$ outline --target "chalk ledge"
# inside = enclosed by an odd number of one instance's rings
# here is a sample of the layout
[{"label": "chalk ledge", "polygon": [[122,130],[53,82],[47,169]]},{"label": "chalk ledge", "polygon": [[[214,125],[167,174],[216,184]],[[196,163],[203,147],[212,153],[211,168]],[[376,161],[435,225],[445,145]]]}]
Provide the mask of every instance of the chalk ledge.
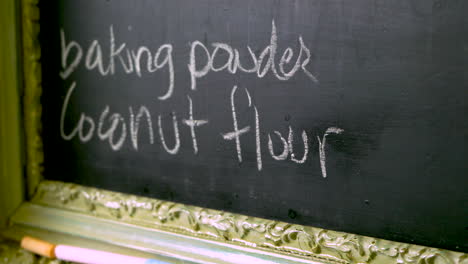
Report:
[{"label": "chalk ledge", "polygon": [[74,184],[51,181],[42,181],[30,203],[23,204],[11,220],[13,224],[45,229],[98,241],[111,241],[115,244],[130,248],[136,248],[145,252],[160,254],[195,262],[226,263],[242,263],[240,256],[246,256],[265,263],[397,263],[468,264],[468,254],[362,236],[252,217],[177,203],[108,191]]}]

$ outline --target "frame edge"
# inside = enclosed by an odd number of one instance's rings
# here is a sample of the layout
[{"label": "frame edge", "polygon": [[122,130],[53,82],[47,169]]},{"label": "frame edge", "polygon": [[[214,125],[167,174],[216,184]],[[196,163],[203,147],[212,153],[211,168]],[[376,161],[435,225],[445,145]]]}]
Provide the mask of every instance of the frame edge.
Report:
[{"label": "frame edge", "polygon": [[21,82],[21,74],[20,67],[21,63],[19,56],[21,49],[19,46],[20,40],[20,35],[18,31],[20,29],[19,16],[19,6],[15,0],[4,0],[0,2],[0,32],[2,32],[0,39],[0,112],[0,228],[5,228],[8,222],[8,218],[24,199],[23,187],[24,187],[22,162],[21,133],[21,121],[20,98],[19,94]]},{"label": "frame edge", "polygon": [[39,186],[36,194],[31,202],[38,205],[76,212],[101,219],[105,219],[156,230],[224,243],[264,250],[273,253],[305,258],[324,263],[438,263],[457,264],[468,263],[468,254],[445,250],[340,232],[264,219],[166,201],[109,191],[68,183],[49,181],[43,181]]},{"label": "frame edge", "polygon": [[43,165],[43,148],[41,136],[41,120],[42,108],[40,100],[42,91],[41,86],[42,79],[40,57],[41,59],[41,52],[39,40],[39,33],[40,29],[39,20],[40,17],[38,4],[40,0],[21,0],[22,26],[22,35],[24,87],[24,92],[23,105],[25,134],[26,160],[27,193],[31,198],[42,178]]}]

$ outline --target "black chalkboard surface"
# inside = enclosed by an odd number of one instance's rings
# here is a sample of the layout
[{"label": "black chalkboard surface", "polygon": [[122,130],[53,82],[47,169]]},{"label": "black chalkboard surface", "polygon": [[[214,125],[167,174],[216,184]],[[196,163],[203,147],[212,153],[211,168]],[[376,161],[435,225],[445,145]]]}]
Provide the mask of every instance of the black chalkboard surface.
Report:
[{"label": "black chalkboard surface", "polygon": [[43,77],[43,131],[46,178],[267,218],[459,251],[468,251],[468,15],[468,2],[460,0],[331,1],[213,0],[58,0],[41,2],[41,29]]}]

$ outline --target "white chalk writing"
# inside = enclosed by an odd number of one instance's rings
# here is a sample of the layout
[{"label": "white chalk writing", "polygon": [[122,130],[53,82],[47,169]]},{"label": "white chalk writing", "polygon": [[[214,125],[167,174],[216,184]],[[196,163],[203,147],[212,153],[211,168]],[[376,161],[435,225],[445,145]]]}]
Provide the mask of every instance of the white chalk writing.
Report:
[{"label": "white chalk writing", "polygon": [[[204,151],[202,132],[216,129],[216,125],[209,121],[210,113],[219,109],[203,108],[201,113],[208,115],[202,119],[198,116],[196,96],[192,96],[199,89],[203,79],[214,73],[235,74],[249,74],[259,79],[269,75],[269,80],[287,81],[300,72],[314,83],[318,83],[318,79],[309,69],[312,59],[312,54],[301,35],[297,36],[295,43],[280,50],[278,42],[281,37],[273,19],[268,43],[262,45],[261,49],[253,48],[249,45],[243,48],[247,56],[242,56],[241,50],[223,42],[191,41],[187,47],[188,63],[181,66],[188,71],[190,84],[186,88],[186,107],[181,112],[189,114],[179,121],[183,124],[180,128],[175,109],[170,110],[170,120],[163,120],[163,112],[155,113],[149,110],[154,108],[145,101],[145,105],[128,106],[128,113],[111,112],[111,103],[107,102],[99,113],[75,111],[86,104],[81,103],[77,81],[72,80],[76,71],[95,73],[102,78],[114,75],[133,75],[135,79],[140,80],[151,74],[158,74],[157,84],[164,86],[163,90],[156,93],[160,111],[168,106],[175,106],[181,91],[175,91],[176,75],[173,45],[169,43],[142,45],[132,48],[124,41],[118,43],[113,25],[109,26],[108,39],[91,38],[86,45],[66,36],[65,31],[60,28],[60,42],[61,52],[59,77],[65,82],[71,82],[66,92],[60,114],[60,134],[62,139],[68,141],[76,139],[83,143],[94,141],[108,143],[111,150],[118,152],[124,148],[137,152],[143,147],[155,144],[154,128],[159,136],[159,147],[170,156],[177,156],[186,144],[191,144],[190,155],[197,155]],[[262,115],[268,114],[269,108],[263,108],[266,101],[259,92],[242,87],[239,94],[238,84],[216,89],[231,88],[226,94],[225,101],[220,102],[230,114],[227,132],[216,132],[217,137],[210,139],[217,144],[227,144],[236,149],[232,154],[237,156],[237,162],[256,162],[257,171],[261,172],[271,162],[285,162],[299,166],[307,162],[311,155],[310,150],[311,138],[305,130],[294,128],[293,124],[287,126],[287,137],[281,133],[282,129],[265,129]],[[341,128],[332,126],[327,128],[322,137],[317,136],[319,161],[323,178],[327,178],[326,161],[326,149],[327,137],[333,134],[338,135],[345,131]],[[210,92],[206,92],[201,105],[206,107],[212,99]],[[158,120],[153,128],[153,114]],[[133,27],[129,26],[125,30],[132,31]],[[254,147],[255,151],[242,148]],[[268,150],[262,152],[265,143]],[[128,89],[137,89],[136,85]]]},{"label": "white chalk writing", "polygon": [[[204,77],[211,71],[216,72],[225,70],[234,75],[238,69],[242,72],[247,73],[256,73],[257,77],[262,78],[271,70],[273,74],[278,80],[285,81],[294,76],[300,68],[314,83],[319,81],[307,68],[311,58],[310,50],[306,46],[301,36],[298,38],[300,46],[299,54],[292,68],[288,71],[285,70],[285,66],[290,63],[293,56],[293,50],[289,47],[285,49],[278,66],[280,70],[278,72],[275,60],[278,48],[277,45],[277,32],[274,20],[273,19],[270,41],[269,45],[262,51],[258,57],[255,55],[250,46],[247,46],[252,62],[254,66],[250,69],[246,69],[241,66],[238,50],[225,43],[213,43],[210,45],[214,48],[212,52],[201,42],[197,40],[191,43],[190,56],[190,60],[188,66],[191,78],[191,89],[196,91],[197,85],[197,79]],[[216,67],[215,64],[219,50],[223,50],[228,54],[228,58],[221,67]],[[201,58],[196,56],[197,49],[203,53],[204,60],[200,62]]]},{"label": "white chalk writing", "polygon": [[325,145],[326,141],[326,137],[330,134],[340,134],[345,131],[344,130],[340,128],[334,127],[330,127],[325,131],[322,141],[317,135],[317,137],[319,144],[320,166],[321,165],[322,176],[325,178],[327,177],[326,164]]},{"label": "white chalk writing", "polygon": [[[174,89],[175,75],[171,44],[164,44],[160,46],[154,55],[148,47],[144,46],[139,46],[136,50],[126,48],[126,43],[121,43],[116,50],[114,31],[113,26],[110,26],[109,33],[109,50],[107,66],[105,66],[104,57],[101,46],[101,42],[97,40],[93,40],[87,49],[84,64],[87,70],[92,71],[97,68],[99,74],[103,76],[115,74],[115,59],[118,58],[125,73],[130,74],[134,72],[137,76],[141,77],[143,72],[141,63],[146,58],[146,73],[153,73],[164,68],[168,68],[168,87],[166,92],[162,95],[158,96],[158,100],[167,100],[172,96]],[[64,31],[62,28],[60,32],[61,40],[61,62],[62,70],[59,74],[62,79],[66,79],[78,68],[83,56],[83,47],[77,42],[72,40],[67,43]],[[69,57],[74,54],[70,64],[68,64]],[[126,56],[120,54],[125,50]],[[73,54],[72,50],[77,50]]]}]

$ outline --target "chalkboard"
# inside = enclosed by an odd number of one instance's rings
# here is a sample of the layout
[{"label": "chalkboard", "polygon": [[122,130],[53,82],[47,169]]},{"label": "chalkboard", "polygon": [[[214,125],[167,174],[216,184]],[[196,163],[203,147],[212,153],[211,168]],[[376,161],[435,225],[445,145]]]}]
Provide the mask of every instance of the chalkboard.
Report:
[{"label": "chalkboard", "polygon": [[468,27],[468,2],[460,0],[397,0],[393,1],[283,0],[159,0],[57,0],[41,2],[41,39],[43,74],[43,138],[45,154],[45,178],[249,215],[399,241],[460,251],[468,251]]}]

